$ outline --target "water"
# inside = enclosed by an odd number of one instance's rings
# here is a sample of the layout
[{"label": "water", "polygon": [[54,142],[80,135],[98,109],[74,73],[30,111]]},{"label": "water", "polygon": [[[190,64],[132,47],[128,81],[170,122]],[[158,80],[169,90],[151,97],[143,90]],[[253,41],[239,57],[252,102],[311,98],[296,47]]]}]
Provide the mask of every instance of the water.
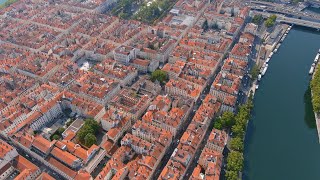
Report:
[{"label": "water", "polygon": [[310,78],[308,74],[309,69],[320,46],[320,33],[313,31],[300,28],[293,28],[278,51],[272,58],[269,63],[269,67],[266,74],[263,78],[255,97],[255,106],[252,119],[249,124],[245,145],[245,161],[244,180],[320,180],[320,147],[314,123],[314,118],[308,92],[308,87]]},{"label": "water", "polygon": [[309,7],[304,10],[304,11],[312,13],[320,13],[320,8]]}]

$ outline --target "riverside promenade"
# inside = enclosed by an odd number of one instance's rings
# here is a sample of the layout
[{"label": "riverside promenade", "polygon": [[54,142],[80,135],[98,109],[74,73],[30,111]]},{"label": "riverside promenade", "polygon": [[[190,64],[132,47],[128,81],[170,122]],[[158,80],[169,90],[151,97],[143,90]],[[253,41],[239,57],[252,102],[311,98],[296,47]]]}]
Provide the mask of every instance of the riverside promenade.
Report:
[{"label": "riverside promenade", "polygon": [[319,140],[319,144],[320,142],[320,119],[318,114],[316,113],[314,113],[315,115],[317,129]]},{"label": "riverside promenade", "polygon": [[[314,112],[315,119],[316,121],[316,125],[318,136],[319,144],[320,142],[320,117],[318,113]],[[313,79],[319,67],[319,63],[317,63],[315,71],[312,76],[312,77],[311,81]],[[311,91],[311,98],[312,100],[313,94],[312,89]]]}]

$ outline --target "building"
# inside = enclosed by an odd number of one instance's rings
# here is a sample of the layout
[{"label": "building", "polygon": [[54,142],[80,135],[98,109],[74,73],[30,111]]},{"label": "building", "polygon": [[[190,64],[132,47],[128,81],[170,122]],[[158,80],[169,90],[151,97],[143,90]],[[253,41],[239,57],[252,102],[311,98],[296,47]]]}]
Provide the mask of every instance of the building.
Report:
[{"label": "building", "polygon": [[214,128],[211,132],[208,140],[206,146],[208,148],[219,152],[222,153],[227,143],[228,137],[227,133],[224,131],[219,130],[215,129]]},{"label": "building", "polygon": [[218,98],[219,101],[223,101],[226,96],[231,95],[237,97],[238,95],[239,90],[241,82],[241,78],[236,75],[229,73],[219,72],[219,73],[216,77],[212,85],[210,90],[210,94],[211,94]]},{"label": "building", "polygon": [[148,107],[151,100],[151,99],[152,98],[147,95],[141,94],[128,88],[123,88],[117,95],[113,97],[108,106],[110,109],[115,111],[122,112],[124,116],[127,116],[132,119],[135,120],[141,117],[143,113],[147,108]]},{"label": "building", "polygon": [[245,32],[246,32],[250,33],[255,36],[257,32],[258,26],[258,25],[253,24],[255,23],[249,23],[245,26],[244,31]]},{"label": "building", "polygon": [[126,46],[121,46],[117,48],[116,48],[113,53],[114,53],[114,58],[115,60],[125,64],[129,64],[130,60],[137,58],[136,57],[136,49],[132,47]]}]

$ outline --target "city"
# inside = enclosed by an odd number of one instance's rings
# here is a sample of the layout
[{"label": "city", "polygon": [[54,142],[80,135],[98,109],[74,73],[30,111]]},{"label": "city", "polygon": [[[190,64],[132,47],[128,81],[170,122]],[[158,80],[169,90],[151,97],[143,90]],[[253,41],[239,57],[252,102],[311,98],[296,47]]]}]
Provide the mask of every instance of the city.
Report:
[{"label": "city", "polygon": [[[0,179],[74,179],[78,180],[123,179],[186,179],[195,180],[206,179],[219,180],[256,179],[248,173],[248,153],[252,147],[250,141],[252,130],[251,119],[259,116],[254,108],[259,101],[271,74],[273,63],[284,47],[294,26],[302,26],[310,31],[320,30],[320,15],[312,12],[304,13],[303,10],[320,4],[317,0],[292,4],[288,1],[270,2],[231,0],[183,0],[171,1],[167,0],[147,1],[125,0],[114,1],[90,0],[8,0],[0,8],[0,152],[2,152],[0,164]],[[318,73],[316,70],[311,86],[315,100],[318,96]],[[316,117],[318,112],[316,101],[313,100]],[[317,61],[312,67],[316,68]]]}]

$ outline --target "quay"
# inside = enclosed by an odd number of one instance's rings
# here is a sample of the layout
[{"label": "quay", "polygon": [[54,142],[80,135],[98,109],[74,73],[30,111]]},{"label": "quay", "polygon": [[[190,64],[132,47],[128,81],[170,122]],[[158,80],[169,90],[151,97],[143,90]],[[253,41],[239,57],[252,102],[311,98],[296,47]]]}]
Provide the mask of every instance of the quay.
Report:
[{"label": "quay", "polygon": [[[281,44],[287,36],[291,29],[292,29],[293,25],[289,25],[288,27],[280,27],[285,25],[280,25],[275,28],[282,29],[283,29],[282,33],[278,35],[278,36],[275,41],[274,45],[273,45],[268,53],[266,53],[268,57],[264,58],[266,60],[261,62],[259,61],[258,60],[257,64],[262,64],[262,66],[260,68],[260,72],[258,76],[258,80],[253,82],[253,84],[250,90],[254,96],[256,89],[257,91],[259,86],[258,84],[266,73],[268,68],[268,64],[270,61],[272,57],[279,49],[281,45]],[[258,58],[259,60],[259,57]]]}]

